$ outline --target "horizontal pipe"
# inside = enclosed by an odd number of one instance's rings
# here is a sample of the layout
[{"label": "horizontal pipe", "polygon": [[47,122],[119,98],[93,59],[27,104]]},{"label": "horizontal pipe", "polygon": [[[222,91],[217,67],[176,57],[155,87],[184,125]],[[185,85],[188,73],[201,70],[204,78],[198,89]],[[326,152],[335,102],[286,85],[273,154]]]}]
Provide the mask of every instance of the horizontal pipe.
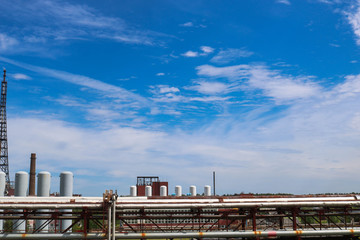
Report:
[{"label": "horizontal pipe", "polygon": [[[155,239],[178,238],[228,238],[261,237],[282,237],[305,236],[356,236],[360,235],[360,230],[356,229],[352,229],[348,230],[325,230],[285,231],[255,231],[233,232],[218,231],[216,232],[188,232],[166,233],[115,233],[115,239]],[[0,239],[70,239],[103,239],[107,237],[107,235],[103,233],[90,233],[86,234],[82,233],[49,233],[27,234],[17,234],[10,233],[6,234],[0,234]]]},{"label": "horizontal pipe", "polygon": [[[288,207],[286,208],[295,207],[346,207],[344,206],[353,207],[360,206],[360,201],[350,201],[328,202],[322,201],[324,202],[288,202],[244,203],[191,203],[179,204],[175,203],[171,204],[158,203],[140,204],[132,204],[134,203],[116,205],[116,209],[170,209],[193,208],[267,208]],[[84,208],[93,209],[101,209],[104,205],[101,203],[81,203],[77,204],[71,203],[0,203],[0,209],[80,209]]]}]

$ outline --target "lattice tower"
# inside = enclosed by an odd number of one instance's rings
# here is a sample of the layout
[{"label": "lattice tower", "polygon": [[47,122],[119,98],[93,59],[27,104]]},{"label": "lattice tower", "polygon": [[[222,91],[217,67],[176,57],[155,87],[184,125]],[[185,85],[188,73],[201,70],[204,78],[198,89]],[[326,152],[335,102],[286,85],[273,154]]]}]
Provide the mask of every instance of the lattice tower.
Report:
[{"label": "lattice tower", "polygon": [[0,116],[0,170],[4,172],[6,175],[7,190],[10,186],[9,166],[8,161],[8,152],[7,131],[7,125],[6,110],[7,88],[6,74],[6,70],[4,68],[3,80],[1,84],[1,95]]}]

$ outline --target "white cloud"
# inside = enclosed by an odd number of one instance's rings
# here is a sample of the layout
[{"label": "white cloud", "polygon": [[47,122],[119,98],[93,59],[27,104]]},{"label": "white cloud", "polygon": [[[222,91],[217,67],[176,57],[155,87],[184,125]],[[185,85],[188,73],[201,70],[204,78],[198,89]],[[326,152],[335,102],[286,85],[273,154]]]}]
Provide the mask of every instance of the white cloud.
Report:
[{"label": "white cloud", "polygon": [[169,87],[164,85],[160,85],[158,86],[159,88],[159,92],[162,93],[171,93],[180,92],[180,90],[178,88],[174,87]]},{"label": "white cloud", "polygon": [[192,27],[195,25],[191,22],[185,22],[187,23],[180,24],[180,26],[185,27]]},{"label": "white cloud", "polygon": [[310,97],[315,96],[320,92],[320,88],[317,84],[313,83],[307,79],[297,78],[282,75],[275,71],[270,71],[262,67],[257,67],[250,70],[250,74],[248,83],[250,87],[262,89],[266,95],[275,99],[280,100],[289,100],[302,98],[306,98]]},{"label": "white cloud", "polygon": [[200,48],[201,52],[196,51],[192,51],[190,50],[180,55],[187,57],[193,57],[206,56],[213,52],[214,52],[215,49],[211,47],[207,46],[201,46]]},{"label": "white cloud", "polygon": [[207,46],[201,46],[200,49],[203,53],[208,54],[214,52],[214,48]]},{"label": "white cloud", "polygon": [[291,5],[290,1],[288,0],[277,0],[277,3],[279,3],[287,5]]},{"label": "white cloud", "polygon": [[137,101],[146,104],[147,100],[139,95],[138,95],[120,87],[103,82],[86,76],[74,74],[63,71],[57,70],[36,66],[15,61],[0,56],[0,60],[19,67],[50,77],[64,81],[81,86],[100,91],[104,93],[109,97],[114,97],[126,101]]},{"label": "white cloud", "polygon": [[221,64],[225,64],[236,60],[240,58],[250,57],[254,53],[243,49],[237,49],[229,48],[231,49],[222,50],[215,56],[210,60],[212,62]]},{"label": "white cloud", "polygon": [[190,50],[182,54],[181,55],[185,57],[198,57],[199,55],[199,53],[198,52],[190,51]]},{"label": "white cloud", "polygon": [[358,2],[351,6],[352,10],[348,12],[344,12],[344,13],[347,17],[348,21],[352,27],[354,33],[356,38],[356,41],[357,45],[360,45],[360,3]]},{"label": "white cloud", "polygon": [[251,66],[243,64],[245,65],[239,65],[223,67],[217,67],[209,65],[203,65],[196,67],[197,73],[197,74],[201,76],[216,77],[220,77],[232,79],[237,79],[247,75],[250,69],[250,67]]},{"label": "white cloud", "polygon": [[154,39],[160,36],[165,37],[166,35],[146,30],[136,29],[128,24],[120,18],[105,16],[95,9],[83,4],[72,4],[67,2],[57,1],[26,1],[26,2],[14,0],[12,3],[2,3],[3,9],[8,13],[7,18],[21,23],[23,27],[21,30],[24,43],[41,44],[47,43],[51,45],[53,41],[74,40],[82,40],[92,38],[103,38],[126,43],[152,45],[156,43]]},{"label": "white cloud", "polygon": [[29,80],[33,79],[29,76],[21,73],[16,73],[14,74],[9,75],[14,79],[17,80]]},{"label": "white cloud", "polygon": [[356,94],[360,93],[360,75],[349,75],[345,77],[345,81],[346,80],[344,83],[340,84],[336,87],[336,89],[341,95],[342,96],[346,96],[346,97],[350,96],[354,96]]},{"label": "white cloud", "polygon": [[13,47],[17,46],[19,43],[20,42],[16,39],[5,34],[1,33],[0,34],[0,50],[3,52],[13,50]]},{"label": "white cloud", "polygon": [[212,81],[213,82],[205,81],[196,81],[194,85],[186,88],[188,89],[198,91],[199,93],[211,95],[216,94],[223,94],[229,92],[230,90],[231,85],[220,82]]},{"label": "white cloud", "polygon": [[265,95],[279,101],[306,98],[315,96],[320,92],[320,88],[316,83],[310,82],[311,78],[297,78],[290,76],[283,75],[279,72],[274,70],[270,70],[263,66],[239,65],[224,67],[216,67],[208,65],[197,66],[198,75],[216,78],[226,78],[233,82],[239,82],[247,85],[249,88],[262,90]]},{"label": "white cloud", "polygon": [[164,76],[166,74],[161,72],[159,73],[157,73],[156,76]]}]

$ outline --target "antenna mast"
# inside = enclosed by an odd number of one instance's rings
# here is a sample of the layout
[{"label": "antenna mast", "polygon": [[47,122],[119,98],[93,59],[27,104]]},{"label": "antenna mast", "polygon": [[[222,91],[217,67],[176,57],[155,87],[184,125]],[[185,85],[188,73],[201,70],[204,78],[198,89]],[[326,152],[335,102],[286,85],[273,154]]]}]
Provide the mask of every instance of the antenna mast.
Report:
[{"label": "antenna mast", "polygon": [[9,163],[8,165],[8,152],[7,131],[7,127],[6,108],[7,88],[6,73],[6,69],[4,69],[3,80],[1,84],[1,88],[0,117],[0,170],[4,172],[6,175],[6,189],[10,189]]}]

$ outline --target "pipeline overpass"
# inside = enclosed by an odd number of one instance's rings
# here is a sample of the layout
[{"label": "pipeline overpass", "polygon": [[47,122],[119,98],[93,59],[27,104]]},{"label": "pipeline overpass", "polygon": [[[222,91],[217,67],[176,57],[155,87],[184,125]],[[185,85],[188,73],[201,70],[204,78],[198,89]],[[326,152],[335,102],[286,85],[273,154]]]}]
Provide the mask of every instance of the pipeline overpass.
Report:
[{"label": "pipeline overpass", "polygon": [[[0,222],[1,230],[0,239],[148,239],[199,238],[227,238],[250,239],[284,238],[305,239],[318,237],[327,238],[332,237],[354,239],[360,236],[360,199],[355,195],[325,196],[267,196],[259,197],[251,196],[243,197],[239,196],[225,197],[212,196],[120,197],[110,191],[106,191],[103,197],[0,197]],[[28,224],[34,221],[41,221],[41,225],[37,224],[37,228],[30,228]],[[26,221],[27,227],[22,229],[17,227]],[[13,226],[7,229],[8,224]]]}]

